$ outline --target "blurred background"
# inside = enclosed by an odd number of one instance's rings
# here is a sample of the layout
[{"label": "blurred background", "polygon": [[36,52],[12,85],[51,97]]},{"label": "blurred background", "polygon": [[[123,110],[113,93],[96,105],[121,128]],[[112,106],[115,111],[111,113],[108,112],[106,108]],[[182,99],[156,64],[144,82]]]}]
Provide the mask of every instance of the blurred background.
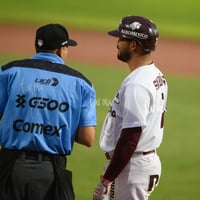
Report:
[{"label": "blurred background", "polygon": [[106,32],[117,27],[121,18],[127,15],[143,15],[153,20],[158,27],[160,33],[160,37],[157,49],[153,54],[155,61],[165,73],[169,86],[169,94],[165,124],[165,133],[163,143],[158,151],[163,165],[162,174],[159,186],[152,195],[150,199],[159,200],[199,200],[199,195],[200,175],[199,171],[200,165],[200,147],[199,143],[200,139],[200,132],[198,128],[198,124],[200,119],[200,69],[198,58],[200,51],[200,1],[194,0],[179,0],[173,1],[145,0],[141,1],[127,0],[103,0],[99,1],[91,0],[80,1],[72,0],[31,0],[27,1],[23,0],[14,0],[10,1],[2,1],[0,8],[0,65],[15,59],[21,59],[34,54],[34,40],[36,28],[41,25],[48,23],[60,23],[66,26],[72,38],[78,41],[79,45],[75,48],[70,48],[69,57],[67,64],[83,73],[92,81],[97,92],[97,135],[95,144],[93,148],[88,148],[75,144],[72,156],[68,156],[68,167],[73,173],[73,182],[77,200],[87,200],[92,199],[92,192],[99,180],[105,160],[104,153],[99,149],[98,140],[102,124],[110,104],[122,81],[129,73],[126,64],[119,62],[116,58],[116,39],[107,36]]}]

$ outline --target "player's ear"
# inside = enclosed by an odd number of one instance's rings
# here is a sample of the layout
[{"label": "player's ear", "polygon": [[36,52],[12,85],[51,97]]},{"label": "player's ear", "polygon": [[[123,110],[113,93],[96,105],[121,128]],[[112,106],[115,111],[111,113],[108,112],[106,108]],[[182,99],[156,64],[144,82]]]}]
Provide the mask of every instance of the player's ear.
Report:
[{"label": "player's ear", "polygon": [[138,44],[137,43],[135,40],[131,40],[133,41],[129,41],[131,42],[129,43],[131,51],[135,51],[137,47]]}]

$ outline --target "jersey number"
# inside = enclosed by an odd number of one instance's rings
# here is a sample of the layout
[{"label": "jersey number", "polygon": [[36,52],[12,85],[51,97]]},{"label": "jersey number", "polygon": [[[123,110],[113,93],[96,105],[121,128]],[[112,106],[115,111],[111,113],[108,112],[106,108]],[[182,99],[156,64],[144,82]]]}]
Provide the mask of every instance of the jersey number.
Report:
[{"label": "jersey number", "polygon": [[165,110],[162,114],[161,118],[161,122],[160,126],[161,130],[164,126],[164,118]]},{"label": "jersey number", "polygon": [[149,183],[148,192],[154,191],[153,190],[158,183],[159,177],[159,175],[152,175],[151,174]]}]

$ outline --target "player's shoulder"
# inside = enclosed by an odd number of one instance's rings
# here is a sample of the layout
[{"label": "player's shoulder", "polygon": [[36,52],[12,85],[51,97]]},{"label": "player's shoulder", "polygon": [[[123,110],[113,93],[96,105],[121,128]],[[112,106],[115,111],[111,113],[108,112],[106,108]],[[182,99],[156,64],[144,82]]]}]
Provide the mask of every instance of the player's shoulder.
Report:
[{"label": "player's shoulder", "polygon": [[160,74],[162,75],[162,73],[159,69],[159,68],[154,65],[156,64],[150,64],[152,65],[148,65],[142,66],[136,69],[132,72],[131,72],[130,76],[130,80],[132,81],[139,82],[137,81],[142,82],[146,82],[150,81],[156,77],[156,76]]},{"label": "player's shoulder", "polygon": [[130,85],[139,85],[143,87],[148,89],[152,87],[150,86],[153,86],[153,83],[157,76],[162,76],[162,72],[153,64],[150,65],[142,66],[136,69],[129,74],[123,82],[122,85],[126,87],[128,87]]},{"label": "player's shoulder", "polygon": [[[144,75],[148,74],[149,77],[154,76],[156,74],[161,73],[160,69],[153,63],[149,65],[142,66],[136,69],[134,72],[135,75],[144,77]],[[145,78],[146,80],[146,77]]]}]

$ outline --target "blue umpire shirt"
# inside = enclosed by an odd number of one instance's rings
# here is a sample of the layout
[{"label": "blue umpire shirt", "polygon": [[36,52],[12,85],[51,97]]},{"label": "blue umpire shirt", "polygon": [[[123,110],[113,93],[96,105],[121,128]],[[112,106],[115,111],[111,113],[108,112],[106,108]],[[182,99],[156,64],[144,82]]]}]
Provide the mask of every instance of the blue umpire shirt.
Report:
[{"label": "blue umpire shirt", "polygon": [[44,152],[52,154],[56,154],[67,155],[71,154],[78,127],[91,126],[96,126],[96,94],[93,86],[88,79],[79,72],[65,65],[63,60],[58,55],[47,53],[36,53],[31,59],[19,60],[8,63],[0,68],[0,112],[3,114],[0,125],[0,143],[4,148],[31,151]]}]

